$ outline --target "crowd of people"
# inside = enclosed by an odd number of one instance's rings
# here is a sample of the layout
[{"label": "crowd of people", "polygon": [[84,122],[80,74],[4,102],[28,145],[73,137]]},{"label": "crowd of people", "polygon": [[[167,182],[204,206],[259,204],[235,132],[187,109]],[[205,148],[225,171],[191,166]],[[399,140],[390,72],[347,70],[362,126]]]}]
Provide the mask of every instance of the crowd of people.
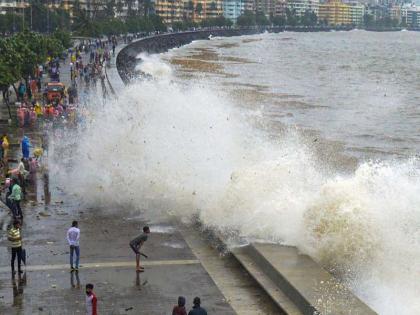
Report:
[{"label": "crowd of people", "polygon": [[[76,47],[68,50],[70,79],[70,83],[68,87],[58,84],[64,76],[59,70],[66,65],[60,64],[59,58],[50,58],[36,69],[34,78],[23,80],[19,83],[17,91],[17,118],[19,127],[42,127],[38,122],[43,121],[56,121],[60,119],[71,124],[77,124],[76,117],[78,98],[78,89],[93,87],[99,78],[103,88],[105,79],[103,69],[114,55],[117,44],[117,38],[113,37],[108,40],[84,40]],[[31,184],[36,184],[36,174],[42,162],[41,158],[44,153],[44,144],[40,147],[34,147],[27,135],[22,137],[20,142],[21,150],[21,157],[15,168],[9,168],[10,152],[10,140],[8,134],[3,134],[0,139],[0,150],[1,156],[0,163],[5,177],[2,200],[11,211],[12,223],[8,231],[8,236],[11,252],[11,270],[14,281],[16,273],[19,276],[19,284],[25,275],[21,265],[26,264],[26,252],[23,247],[22,236],[22,225],[24,217],[22,202],[26,199],[27,191]],[[78,221],[73,221],[65,236],[69,247],[69,263],[73,282],[73,274],[78,279],[80,264],[80,230]],[[150,228],[145,226],[142,233],[127,243],[135,254],[136,272],[140,273],[146,271],[141,263],[141,256],[148,258],[141,250],[147,240],[150,233]],[[86,297],[86,315],[98,315],[98,300],[93,290],[95,285],[89,283],[85,285]],[[172,309],[172,315],[187,315],[186,305],[186,299],[180,295],[177,305]],[[200,298],[196,297],[193,301],[193,306],[188,315],[207,315],[206,309],[202,308]],[[49,82],[44,81],[47,74]]]},{"label": "crowd of people", "polygon": [[3,135],[1,139],[1,146],[0,150],[2,159],[1,159],[5,174],[6,177],[4,182],[3,191],[5,191],[5,195],[4,202],[11,211],[13,219],[23,219],[23,213],[21,207],[21,201],[23,200],[26,193],[26,187],[30,184],[34,184],[36,179],[36,173],[39,166],[39,162],[43,152],[43,148],[35,148],[33,151],[33,156],[30,156],[30,149],[32,146],[29,138],[25,136],[21,139],[22,156],[16,168],[8,169],[8,156],[9,144],[7,135]]},{"label": "crowd of people", "polygon": [[[92,85],[95,86],[98,78],[104,81],[105,77],[103,67],[109,65],[111,58],[111,51],[114,56],[117,43],[116,37],[113,37],[106,41],[96,40],[88,40],[81,42],[75,50],[69,48],[70,58],[70,73],[71,81],[74,86],[83,86],[88,87]],[[83,53],[85,54],[86,58],[82,58]]]},{"label": "crowd of people", "polygon": [[[105,85],[105,80],[104,67],[109,64],[112,56],[115,55],[115,48],[117,44],[117,37],[113,37],[108,40],[84,40],[74,48],[69,48],[67,52],[69,59],[69,67],[70,79],[67,87],[59,81],[62,77],[60,59],[48,57],[45,63],[38,66],[33,77],[26,80],[21,80],[18,84],[16,96],[17,100],[17,118],[19,127],[33,127],[37,126],[37,122],[43,119],[51,121],[63,121],[75,125],[76,119],[78,100],[78,88],[84,87],[88,89],[96,85],[99,79],[103,89],[106,90]],[[10,91],[6,96],[7,102],[10,102]]]}]

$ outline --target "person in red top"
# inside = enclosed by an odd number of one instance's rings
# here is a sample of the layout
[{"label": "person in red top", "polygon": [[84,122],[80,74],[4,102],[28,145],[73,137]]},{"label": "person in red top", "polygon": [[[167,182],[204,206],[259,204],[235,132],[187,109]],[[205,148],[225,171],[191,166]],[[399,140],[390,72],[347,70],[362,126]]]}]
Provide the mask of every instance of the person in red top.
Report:
[{"label": "person in red top", "polygon": [[94,285],[89,283],[90,284],[86,284],[86,295],[87,293],[86,302],[86,315],[98,315],[97,310],[97,298],[94,292],[93,291]]},{"label": "person in red top", "polygon": [[183,296],[179,296],[178,299],[178,305],[173,307],[172,315],[187,315],[187,313],[185,307],[186,300],[185,299]]}]

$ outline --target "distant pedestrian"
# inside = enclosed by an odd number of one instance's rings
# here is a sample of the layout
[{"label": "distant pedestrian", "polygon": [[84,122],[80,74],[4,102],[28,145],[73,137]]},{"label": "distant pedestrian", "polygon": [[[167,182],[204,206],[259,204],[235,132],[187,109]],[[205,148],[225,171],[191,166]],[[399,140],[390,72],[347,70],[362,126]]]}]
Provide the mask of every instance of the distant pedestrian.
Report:
[{"label": "distant pedestrian", "polygon": [[201,301],[199,297],[195,297],[193,301],[194,306],[193,307],[189,312],[188,315],[207,315],[207,311],[203,308],[201,306]]},{"label": "distant pedestrian", "polygon": [[93,291],[94,285],[89,283],[90,284],[86,284],[86,296],[87,294],[86,301],[86,315],[97,315],[97,298],[94,292]]},{"label": "distant pedestrian", "polygon": [[21,81],[18,87],[18,96],[19,96],[18,100],[21,101],[23,100],[24,96],[26,93],[26,87],[24,83],[22,82]]},{"label": "distant pedestrian", "polygon": [[3,156],[3,160],[4,164],[6,167],[7,169],[8,156],[9,146],[9,142],[7,134],[3,134],[2,138],[2,142]]},{"label": "distant pedestrian", "polygon": [[22,154],[25,159],[28,159],[30,154],[30,150],[31,144],[29,138],[26,136],[24,136],[21,142]]},{"label": "distant pedestrian", "polygon": [[42,64],[41,63],[38,67],[39,78],[42,78],[44,69]]},{"label": "distant pedestrian", "polygon": [[[77,272],[79,267],[80,255],[80,249],[79,245],[80,235],[80,229],[78,228],[78,224],[77,220],[72,222],[72,226],[67,232],[67,240],[70,247],[70,264],[71,272],[75,271]],[[74,253],[76,254],[75,265],[73,265],[74,261]]]},{"label": "distant pedestrian", "polygon": [[29,174],[28,168],[29,170],[29,166],[27,163],[28,161],[23,158],[21,158],[21,160],[18,165],[17,171],[18,183],[21,188],[23,195],[27,194],[26,193],[26,179]]},{"label": "distant pedestrian", "polygon": [[135,252],[136,256],[136,271],[139,272],[143,272],[144,268],[140,265],[140,250],[144,243],[147,241],[150,230],[148,226],[144,226],[146,227],[143,227],[143,233],[141,234],[130,242],[129,244],[133,251]]},{"label": "distant pedestrian", "polygon": [[15,261],[17,257],[18,266],[18,270],[19,274],[24,273],[21,269],[22,255],[22,241],[20,228],[21,226],[20,221],[16,220],[13,223],[13,227],[9,230],[8,235],[8,239],[10,242],[12,255],[11,258],[11,269],[13,277],[16,274],[15,269]]},{"label": "distant pedestrian", "polygon": [[12,179],[11,184],[11,193],[8,197],[8,198],[11,202],[13,214],[14,218],[21,217],[19,218],[23,219],[23,214],[21,208],[20,203],[22,199],[22,190],[18,183],[17,183],[16,179]]},{"label": "distant pedestrian", "polygon": [[178,299],[178,305],[174,306],[172,313],[172,315],[187,315],[186,309],[185,308],[185,304],[186,302],[185,297],[181,296],[179,296]]}]

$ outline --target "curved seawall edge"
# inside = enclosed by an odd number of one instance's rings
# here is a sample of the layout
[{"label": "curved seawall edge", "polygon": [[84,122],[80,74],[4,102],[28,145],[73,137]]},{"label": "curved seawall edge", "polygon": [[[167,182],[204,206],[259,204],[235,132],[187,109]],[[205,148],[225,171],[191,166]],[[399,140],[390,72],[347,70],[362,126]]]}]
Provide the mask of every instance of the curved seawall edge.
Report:
[{"label": "curved seawall edge", "polygon": [[137,55],[143,52],[150,54],[162,53],[174,48],[183,46],[197,40],[207,40],[211,37],[227,37],[258,34],[263,33],[265,29],[218,29],[214,30],[208,30],[174,33],[160,34],[140,39],[129,44],[118,53],[116,60],[116,64],[119,75],[125,84],[129,83],[130,79],[135,75],[135,67],[137,63]]}]

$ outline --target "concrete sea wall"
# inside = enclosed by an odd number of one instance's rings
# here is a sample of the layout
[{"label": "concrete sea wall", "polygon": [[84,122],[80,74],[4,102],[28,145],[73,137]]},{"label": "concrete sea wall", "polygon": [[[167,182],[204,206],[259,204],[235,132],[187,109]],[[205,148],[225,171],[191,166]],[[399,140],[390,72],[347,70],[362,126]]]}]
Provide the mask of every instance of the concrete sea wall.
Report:
[{"label": "concrete sea wall", "polygon": [[162,34],[143,38],[133,42],[121,50],[117,57],[116,63],[119,74],[124,83],[128,83],[135,73],[135,68],[137,61],[136,56],[141,53],[145,52],[150,54],[166,52],[170,49],[182,46],[190,43],[196,40],[204,40],[208,39],[212,36],[219,36],[226,37],[257,34],[266,31],[263,29],[217,29],[213,30],[206,30],[176,33]]},{"label": "concrete sea wall", "polygon": [[[272,244],[250,244],[249,246],[232,249],[231,253],[256,281],[278,307],[282,310],[284,314],[293,315],[333,314],[342,315],[360,314],[367,315],[377,314],[336,279],[308,256],[300,254],[296,248]],[[138,54],[145,52],[150,54],[166,52],[170,49],[190,43],[195,40],[205,40],[212,36],[235,36],[256,34],[266,31],[266,29],[237,29],[219,30],[209,30],[158,35],[141,39],[130,44],[121,50],[117,57],[116,63],[118,72],[124,83],[128,83],[135,74],[135,68]],[[327,31],[332,29],[316,27],[318,28],[308,28],[286,29],[290,31],[302,31],[306,32]],[[286,30],[283,28],[269,28],[269,32],[280,32]],[[349,30],[341,27],[340,30]]]}]

